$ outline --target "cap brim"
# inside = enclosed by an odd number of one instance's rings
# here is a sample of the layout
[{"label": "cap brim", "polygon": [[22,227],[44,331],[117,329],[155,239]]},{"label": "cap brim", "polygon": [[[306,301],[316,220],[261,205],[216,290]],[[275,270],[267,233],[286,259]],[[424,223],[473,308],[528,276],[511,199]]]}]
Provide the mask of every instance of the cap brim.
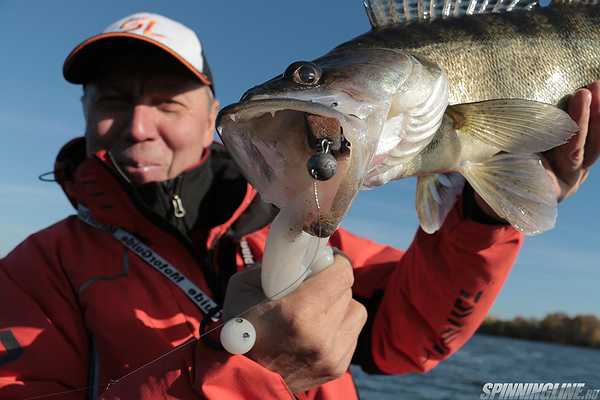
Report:
[{"label": "cap brim", "polygon": [[125,39],[141,41],[156,46],[169,54],[177,60],[193,73],[205,85],[212,86],[212,82],[206,75],[199,71],[190,63],[177,53],[167,46],[148,37],[126,32],[110,32],[97,35],[90,38],[81,43],[67,56],[63,66],[63,76],[69,82],[76,84],[83,84],[88,82],[92,79],[98,55],[107,50],[106,45],[114,40],[120,40]]}]

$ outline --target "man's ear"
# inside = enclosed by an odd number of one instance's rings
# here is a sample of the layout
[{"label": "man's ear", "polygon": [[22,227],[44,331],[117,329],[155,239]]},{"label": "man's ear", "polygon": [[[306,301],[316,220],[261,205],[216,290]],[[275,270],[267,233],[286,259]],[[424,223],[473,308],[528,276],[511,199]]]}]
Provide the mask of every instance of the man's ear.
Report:
[{"label": "man's ear", "polygon": [[207,134],[208,139],[207,140],[207,145],[211,145],[209,144],[212,143],[215,130],[216,118],[218,114],[220,108],[220,104],[218,100],[214,99],[211,104],[210,107],[209,115],[210,119],[210,125]]},{"label": "man's ear", "polygon": [[220,109],[220,103],[215,97],[212,101],[211,106],[209,107],[211,107],[210,111],[211,119],[213,122],[213,130],[215,129],[214,124],[216,120],[217,115]]}]

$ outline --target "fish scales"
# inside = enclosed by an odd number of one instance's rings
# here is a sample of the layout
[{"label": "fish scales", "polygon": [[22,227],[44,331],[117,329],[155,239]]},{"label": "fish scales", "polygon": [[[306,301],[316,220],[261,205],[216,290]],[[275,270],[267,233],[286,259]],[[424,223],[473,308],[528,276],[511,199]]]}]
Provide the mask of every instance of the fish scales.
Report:
[{"label": "fish scales", "polygon": [[323,58],[335,57],[337,52],[358,48],[367,49],[379,49],[383,47],[402,50],[435,63],[442,67],[448,76],[450,105],[499,98],[521,98],[556,104],[566,95],[600,76],[600,53],[598,49],[600,41],[600,6],[555,6],[546,8],[539,8],[534,11],[475,15],[434,21],[430,23],[415,23],[372,31],[339,46]]},{"label": "fish scales", "polygon": [[[327,54],[312,61],[293,61],[281,74],[246,91],[238,103],[222,108],[217,119],[217,130],[241,169],[266,202],[273,203],[281,210],[273,222],[262,261],[261,281],[266,297],[277,298],[298,286],[307,274],[307,259],[314,259],[319,249],[336,230],[360,188],[374,188],[395,180],[417,175],[416,208],[421,228],[429,234],[439,230],[468,183],[499,217],[526,234],[538,234],[554,227],[557,216],[557,195],[538,154],[565,143],[579,127],[556,103],[570,92],[600,77],[600,55],[599,10],[598,6],[555,5],[551,8],[535,8],[531,0],[505,0],[444,1],[426,0],[365,0],[372,31],[340,45]],[[494,10],[494,14],[469,14]]]},{"label": "fish scales", "polygon": [[[567,142],[579,127],[557,104],[568,94],[600,77],[600,5],[554,4],[550,7],[535,7],[530,3],[504,7],[502,1],[454,4],[448,9],[430,3],[429,14],[439,16],[429,21],[425,16],[425,4],[409,0],[368,0],[367,11],[374,30],[350,40],[313,61],[294,61],[280,75],[248,90],[239,102],[221,110],[217,124],[226,145],[262,196],[291,214],[306,233],[322,237],[331,235],[344,216],[359,188],[374,188],[395,180],[417,175],[417,211],[422,229],[429,233],[436,232],[455,203],[466,180],[493,210],[516,228],[530,235],[553,228],[557,214],[557,202],[553,187],[537,154]],[[337,171],[328,179],[314,182],[315,171],[309,161],[326,156],[337,161]],[[327,138],[333,146],[315,145],[313,123],[334,128],[319,133],[319,139]],[[464,15],[463,5],[480,11],[485,5],[489,14]],[[318,208],[314,195],[318,185]]]}]

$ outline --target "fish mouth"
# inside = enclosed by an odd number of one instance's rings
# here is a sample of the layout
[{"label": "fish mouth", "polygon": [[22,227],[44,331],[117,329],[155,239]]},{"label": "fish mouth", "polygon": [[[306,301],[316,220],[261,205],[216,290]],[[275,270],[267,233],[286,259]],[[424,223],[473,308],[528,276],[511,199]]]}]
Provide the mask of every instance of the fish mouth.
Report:
[{"label": "fish mouth", "polygon": [[[360,138],[364,136],[364,122],[355,116],[345,114],[323,104],[303,100],[283,98],[248,100],[225,107],[217,116],[217,131],[249,182],[261,193],[262,198],[280,208],[295,207],[297,227],[314,236],[329,237],[339,225],[361,185],[367,158]],[[312,166],[317,159],[317,165],[324,160],[334,165],[335,174],[323,177]]]},{"label": "fish mouth", "polygon": [[334,107],[311,101],[289,98],[265,98],[255,99],[251,99],[229,105],[221,110],[218,115],[216,121],[216,126],[220,128],[224,119],[228,117],[233,121],[239,120],[243,121],[256,118],[268,113],[276,113],[282,111],[295,111],[318,115],[325,117],[335,118],[339,120],[346,120],[355,119],[356,117],[347,115],[341,112],[337,111]]}]

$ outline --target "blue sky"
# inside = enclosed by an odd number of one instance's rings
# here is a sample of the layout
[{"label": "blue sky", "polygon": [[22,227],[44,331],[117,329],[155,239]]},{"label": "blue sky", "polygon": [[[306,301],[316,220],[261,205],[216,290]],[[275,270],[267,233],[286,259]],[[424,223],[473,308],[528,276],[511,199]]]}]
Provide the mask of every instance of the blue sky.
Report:
[{"label": "blue sky", "polygon": [[[0,256],[5,254],[28,235],[72,213],[72,209],[56,185],[37,181],[37,175],[51,170],[56,153],[67,140],[82,133],[83,121],[79,100],[81,89],[63,81],[61,72],[62,62],[71,49],[86,37],[99,32],[116,19],[138,11],[157,12],[181,21],[195,30],[202,39],[215,77],[217,94],[223,105],[236,101],[246,89],[282,71],[291,61],[315,58],[340,43],[368,30],[369,26],[360,0],[316,0],[267,2],[263,1],[216,2],[208,1],[54,1],[39,2],[0,0],[0,48],[4,54],[0,63],[0,233]],[[553,231],[527,240],[520,258],[491,313],[505,318],[518,315],[539,316],[558,310],[570,313],[599,313],[600,295],[600,235],[597,199],[600,195],[600,167],[596,167],[581,192],[560,207],[558,225]],[[411,241],[417,225],[414,208],[414,180],[405,180],[374,191],[361,193],[343,225],[375,240],[405,248]]]}]

